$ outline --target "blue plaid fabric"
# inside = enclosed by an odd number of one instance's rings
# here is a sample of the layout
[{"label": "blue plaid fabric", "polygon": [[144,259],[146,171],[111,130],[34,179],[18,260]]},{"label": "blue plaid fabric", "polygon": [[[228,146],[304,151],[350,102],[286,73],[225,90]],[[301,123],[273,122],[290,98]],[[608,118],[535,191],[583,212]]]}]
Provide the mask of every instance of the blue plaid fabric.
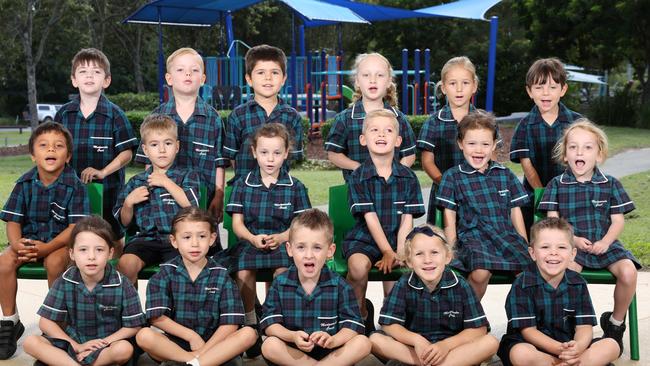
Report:
[{"label": "blue plaid fabric", "polygon": [[[263,184],[259,168],[250,171],[247,175],[241,177],[235,182],[229,202],[226,207],[226,211],[230,214],[242,214],[246,228],[255,235],[279,233],[288,229],[294,216],[312,207],[305,187],[300,181],[288,174],[286,168],[281,169],[277,182],[268,187]],[[230,256],[234,261],[232,270],[255,269],[271,269],[287,267],[292,263],[286,252],[284,244],[271,251],[260,250],[247,241],[241,240],[231,251]]]},{"label": "blue plaid fabric", "polygon": [[350,210],[356,220],[355,225],[345,237],[343,243],[344,256],[348,258],[355,253],[362,253],[368,256],[373,264],[383,256],[372,238],[363,215],[368,212],[376,212],[385,235],[394,251],[397,247],[397,234],[400,226],[402,214],[410,214],[415,218],[422,216],[425,210],[418,180],[414,172],[409,168],[394,160],[392,164],[392,174],[387,181],[378,174],[372,161],[369,157],[364,163],[351,174],[348,181]]},{"label": "blue plaid fabric", "polygon": [[421,335],[430,342],[434,343],[455,335],[468,328],[489,327],[489,323],[481,305],[467,281],[446,267],[439,283],[434,291],[431,293],[414,271],[404,274],[394,286],[389,295],[385,298],[379,317],[379,325],[400,324],[408,330]]},{"label": "blue plaid fabric", "polygon": [[[337,115],[327,137],[325,144],[325,150],[344,154],[349,158],[357,162],[362,163],[369,158],[369,153],[367,147],[360,145],[359,136],[361,135],[363,122],[366,114],[364,110],[362,101],[360,99],[350,107]],[[402,141],[401,146],[395,149],[395,156],[397,160],[416,153],[416,146],[415,136],[411,126],[406,117],[402,112],[385,102],[384,107],[394,112],[399,124],[399,131]],[[347,183],[349,179],[352,171],[348,170],[343,170],[343,176]]]},{"label": "blue plaid fabric", "polygon": [[[227,167],[229,163],[228,159],[222,156],[223,134],[223,123],[217,111],[198,96],[193,115],[184,123],[176,111],[174,98],[170,97],[168,101],[155,109],[152,113],[157,113],[167,115],[173,118],[177,124],[178,130],[178,138],[180,142],[180,150],[176,157],[175,164],[179,167],[198,171],[201,175],[201,182],[207,186],[208,203],[213,197],[216,187],[216,168],[221,167]],[[134,161],[144,164],[150,164],[149,160],[144,153],[140,144]]]},{"label": "blue plaid fabric", "polygon": [[164,315],[181,325],[193,330],[206,341],[213,335],[220,325],[244,325],[244,311],[238,288],[228,274],[228,270],[209,256],[206,266],[193,282],[190,277],[180,255],[166,263],[160,264],[160,271],[149,280],[147,287],[146,306],[146,319],[153,319]]},{"label": "blue plaid fabric", "polygon": [[501,164],[491,161],[486,171],[482,173],[474,169],[466,162],[446,171],[443,176],[436,200],[437,205],[457,212],[457,257],[461,263],[453,263],[463,271],[472,271],[476,269],[515,271],[524,269],[531,261],[527,248],[527,242],[516,231],[512,223],[510,214],[511,208],[525,205],[529,198],[518,178],[508,169]]},{"label": "blue plaid fabric", "polygon": [[[129,243],[136,240],[155,241],[168,244],[173,218],[181,208],[168,191],[162,187],[153,187],[149,188],[149,199],[134,206],[134,213],[131,225],[137,229],[137,233],[129,239]],[[200,197],[199,189],[200,179],[198,172],[174,166],[166,172],[167,176],[177,185],[182,188],[187,198],[193,206],[198,206]],[[146,171],[133,176],[119,195],[116,205],[113,209],[113,215],[120,222],[120,214],[126,198],[133,190],[139,187],[148,185],[147,180],[154,168],[150,167]]]},{"label": "blue plaid fabric", "polygon": [[[132,150],[139,145],[133,129],[124,112],[117,106],[111,102],[102,93],[95,110],[88,118],[84,118],[80,108],[80,101],[78,96],[70,102],[62,106],[55,116],[55,121],[62,123],[71,132],[73,139],[73,150],[70,165],[79,174],[88,167],[100,170],[107,166],[120,153],[127,150]],[[113,201],[125,183],[125,169],[123,168],[97,182],[103,183],[104,195],[108,191],[114,191]],[[115,204],[114,200],[109,207]]]},{"label": "blue plaid fabric", "polygon": [[[52,286],[38,312],[38,316],[57,322],[66,323],[65,330],[66,334],[79,343],[107,337],[124,327],[134,328],[146,325],[146,320],[140,304],[140,300],[137,292],[131,283],[124,277],[109,263],[106,266],[103,280],[90,291],[86,288],[78,268],[74,266],[68,269]],[[69,343],[61,340],[51,339],[54,345],[65,350],[76,359],[76,355]],[[84,365],[93,363],[100,352],[95,352],[82,360]]]},{"label": "blue plaid fabric", "polygon": [[324,266],[321,271],[318,283],[310,295],[305,292],[298,277],[298,269],[292,265],[289,270],[275,278],[265,300],[263,310],[263,316],[259,323],[262,331],[274,324],[279,324],[292,331],[302,330],[309,334],[319,331],[334,335],[345,327],[362,334],[366,331],[363,323],[352,287],[341,277]]},{"label": "blue plaid fabric", "polygon": [[46,187],[39,180],[37,167],[32,168],[18,179],[3,209],[0,213],[0,219],[6,222],[10,221],[20,223],[22,231],[22,237],[39,240],[48,243],[70,225],[75,224],[83,218],[90,215],[90,204],[87,194],[86,188],[81,182],[72,168],[66,165],[62,172],[55,182]]},{"label": "blue plaid fabric", "polygon": [[536,266],[532,265],[516,278],[507,297],[505,306],[508,320],[507,334],[515,334],[526,328],[535,327],[541,332],[559,342],[566,342],[574,339],[576,325],[597,325],[597,320],[585,280],[577,273],[567,269],[563,278],[558,287],[554,288],[544,280]]},{"label": "blue plaid fabric", "polygon": [[228,117],[224,146],[224,157],[235,161],[235,175],[229,183],[234,183],[239,177],[244,176],[249,172],[258,167],[257,162],[253,156],[251,149],[252,143],[250,139],[257,129],[267,123],[279,123],[284,125],[291,135],[292,139],[289,157],[283,166],[288,169],[290,161],[300,161],[304,158],[303,143],[303,132],[302,119],[296,110],[278,98],[278,103],[269,116],[263,107],[253,100],[236,107]]},{"label": "blue plaid fabric", "polygon": [[[628,213],[635,209],[635,205],[617,179],[611,176],[603,174],[597,167],[590,181],[582,183],[577,181],[571,170],[567,168],[565,172],[551,180],[546,188],[538,209],[544,211],[556,211],[572,225],[576,236],[584,237],[593,242],[600,240],[605,236],[611,224],[611,215]],[[578,250],[575,261],[583,266],[596,269],[605,268],[619,260],[628,259],[633,261],[637,268],[641,268],[639,261],[625,248],[620,241],[616,240],[604,254],[597,255]]]},{"label": "blue plaid fabric", "polygon": [[[581,117],[581,115],[568,109],[564,104],[559,103],[559,112],[558,117],[554,123],[550,125],[544,121],[537,106],[533,107],[529,114],[518,123],[511,141],[510,154],[510,160],[515,163],[520,163],[522,158],[529,158],[538,175],[543,186],[546,186],[551,179],[561,174],[564,170],[564,166],[555,162],[553,158],[553,149],[557,142],[561,137],[565,129],[576,120]],[[532,199],[533,189],[524,176],[524,186]]]}]

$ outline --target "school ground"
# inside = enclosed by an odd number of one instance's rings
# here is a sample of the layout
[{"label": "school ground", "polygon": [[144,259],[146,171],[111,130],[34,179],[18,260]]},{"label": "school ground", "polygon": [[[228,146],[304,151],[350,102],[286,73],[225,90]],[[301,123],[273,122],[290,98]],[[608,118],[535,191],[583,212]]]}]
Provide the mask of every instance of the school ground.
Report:
[{"label": "school ground", "polygon": [[[47,282],[43,280],[19,280],[17,301],[21,319],[25,326],[25,334],[19,341],[18,350],[12,359],[0,362],[0,366],[19,366],[32,365],[34,361],[30,356],[25,354],[22,348],[22,343],[26,335],[33,334],[40,334],[36,312],[42,303],[47,292]],[[640,360],[636,361],[630,360],[629,339],[627,330],[624,338],[625,348],[623,355],[615,364],[619,366],[629,366],[650,365],[650,272],[639,272],[637,287],[637,302],[639,326]],[[650,148],[627,151],[616,155],[607,160],[602,167],[603,171],[616,177],[620,177],[639,172],[650,170]],[[491,333],[499,338],[505,333],[507,322],[504,306],[510,285],[490,285],[482,303],[491,325]],[[613,308],[613,285],[589,285],[589,289],[597,316]],[[370,282],[367,297],[372,301],[375,307],[375,323],[377,320],[379,310],[383,301],[383,290],[380,282]],[[266,364],[261,357],[252,360],[246,359],[244,364],[248,366],[261,366]],[[142,356],[139,361],[138,366],[153,366],[158,365],[146,356]],[[370,356],[358,365],[364,366],[381,365],[374,357]],[[145,300],[146,281],[140,280],[139,285],[140,299]],[[594,329],[594,338],[602,335],[601,328],[597,325]],[[428,202],[429,188],[423,188],[424,201]],[[261,282],[258,286],[258,294],[264,294],[264,286]],[[501,365],[497,358],[489,366]],[[222,242],[226,242],[225,233],[222,229]],[[416,220],[416,224],[424,222],[424,218]],[[320,209],[327,211],[327,206],[319,206]]]}]

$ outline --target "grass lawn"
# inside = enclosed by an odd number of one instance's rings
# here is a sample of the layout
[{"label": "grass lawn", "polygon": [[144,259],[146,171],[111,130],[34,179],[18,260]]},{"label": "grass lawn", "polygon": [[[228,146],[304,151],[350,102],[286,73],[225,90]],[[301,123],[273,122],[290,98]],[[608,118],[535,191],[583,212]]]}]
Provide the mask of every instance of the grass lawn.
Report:
[{"label": "grass lawn", "polygon": [[650,226],[650,171],[640,173],[625,177],[621,179],[622,184],[635,203],[636,209],[630,213],[626,215],[625,228],[620,238],[622,243],[634,254],[645,267],[650,266],[650,238],[648,234],[648,229]]},{"label": "grass lawn", "polygon": [[15,132],[4,131],[0,131],[0,147],[20,145],[24,145],[27,144],[30,136],[30,132],[23,131],[23,133]]}]

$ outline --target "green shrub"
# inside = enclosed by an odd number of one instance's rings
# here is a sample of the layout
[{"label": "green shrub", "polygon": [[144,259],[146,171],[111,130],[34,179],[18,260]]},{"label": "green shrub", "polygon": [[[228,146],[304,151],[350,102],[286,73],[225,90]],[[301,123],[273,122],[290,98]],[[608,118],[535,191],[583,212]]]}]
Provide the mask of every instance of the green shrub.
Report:
[{"label": "green shrub", "polygon": [[641,105],[639,113],[639,115],[636,126],[637,128],[650,129],[650,104],[645,104],[647,105]]},{"label": "green shrub", "polygon": [[140,139],[140,127],[145,117],[149,115],[151,111],[134,110],[130,110],[125,112],[128,119],[132,126],[135,131],[136,136]]},{"label": "green shrub", "polygon": [[[413,130],[415,137],[419,136],[419,134],[425,121],[428,119],[429,115],[408,115],[407,118]],[[326,139],[332,126],[334,122],[334,119],[330,119],[323,124],[320,129],[322,138]]]},{"label": "green shrub", "polygon": [[111,101],[125,111],[131,111],[135,110],[142,111],[151,111],[159,105],[159,98],[158,93],[153,93],[149,92],[147,93],[123,93],[107,96]]},{"label": "green shrub", "polygon": [[615,92],[614,97],[607,96],[595,98],[589,105],[587,116],[595,122],[599,124],[613,126],[636,127],[638,115],[638,97],[637,93],[627,88]]}]

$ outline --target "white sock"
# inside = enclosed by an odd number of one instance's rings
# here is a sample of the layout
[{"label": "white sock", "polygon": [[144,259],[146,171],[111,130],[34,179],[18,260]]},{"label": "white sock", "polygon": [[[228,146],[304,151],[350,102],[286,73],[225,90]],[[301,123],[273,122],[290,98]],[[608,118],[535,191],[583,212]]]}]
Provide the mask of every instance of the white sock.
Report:
[{"label": "white sock", "polygon": [[257,325],[257,319],[255,311],[254,310],[246,313],[245,314],[245,325]]},{"label": "white sock", "polygon": [[17,310],[13,315],[7,316],[2,316],[1,319],[3,321],[11,321],[15,324],[14,325],[19,321],[19,316]]},{"label": "white sock", "polygon": [[198,358],[195,358],[191,360],[186,363],[193,366],[200,366],[200,364]]},{"label": "white sock", "polygon": [[620,321],[615,319],[612,314],[609,319],[610,322],[614,325],[619,326],[623,324],[623,322],[621,319]]}]

